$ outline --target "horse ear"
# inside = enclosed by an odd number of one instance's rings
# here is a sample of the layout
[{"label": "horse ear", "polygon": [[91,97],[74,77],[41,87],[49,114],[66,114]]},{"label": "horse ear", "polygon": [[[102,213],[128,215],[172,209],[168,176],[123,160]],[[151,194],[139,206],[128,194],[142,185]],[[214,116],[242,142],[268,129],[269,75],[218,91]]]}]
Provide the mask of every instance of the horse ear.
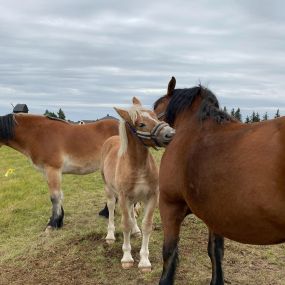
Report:
[{"label": "horse ear", "polygon": [[171,96],[173,95],[173,91],[174,91],[176,85],[176,81],[175,77],[172,76],[171,80],[169,82],[167,92],[167,96]]},{"label": "horse ear", "polygon": [[137,105],[142,106],[142,105],[139,99],[135,97],[133,97],[132,101],[134,105]]},{"label": "horse ear", "polygon": [[128,111],[127,111],[123,109],[121,109],[114,107],[115,111],[117,112],[120,117],[126,121],[130,121],[131,120],[129,115]]}]

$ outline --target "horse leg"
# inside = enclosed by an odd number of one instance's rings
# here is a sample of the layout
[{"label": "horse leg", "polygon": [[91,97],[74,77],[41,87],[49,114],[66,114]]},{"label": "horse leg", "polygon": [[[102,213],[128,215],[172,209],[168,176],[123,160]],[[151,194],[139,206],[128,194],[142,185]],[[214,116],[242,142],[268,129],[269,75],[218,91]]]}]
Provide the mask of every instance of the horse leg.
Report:
[{"label": "horse leg", "polygon": [[169,285],[174,284],[174,280],[176,269],[178,262],[178,246],[179,236],[181,224],[185,217],[189,213],[189,209],[186,203],[171,203],[164,200],[162,195],[160,195],[159,204],[160,212],[163,228],[164,235],[163,252],[163,270],[160,281],[159,285]]},{"label": "horse leg", "polygon": [[64,211],[62,205],[63,194],[60,188],[61,182],[61,171],[58,169],[50,167],[45,168],[45,172],[47,180],[50,193],[50,197],[52,204],[52,215],[47,226],[46,231],[47,233],[50,229],[54,229],[61,228],[63,225]]},{"label": "horse leg", "polygon": [[133,266],[134,260],[132,257],[131,252],[131,248],[130,239],[133,222],[131,217],[132,207],[131,203],[124,197],[120,196],[119,200],[121,208],[122,214],[122,223],[124,240],[122,248],[123,252],[123,257],[121,260],[122,267],[123,269],[127,269]]},{"label": "horse leg", "polygon": [[116,199],[112,192],[109,190],[107,186],[105,186],[105,188],[107,199],[107,203],[109,214],[108,232],[106,237],[105,239],[108,244],[110,244],[114,243],[115,239],[115,235],[114,234],[115,230],[114,219],[114,214]]},{"label": "horse leg", "polygon": [[142,223],[142,243],[140,253],[140,261],[138,265],[138,266],[143,272],[147,272],[151,271],[151,264],[149,260],[149,251],[148,247],[150,235],[152,230],[153,219],[153,215],[156,207],[157,205],[157,196],[153,196],[150,200],[145,203],[145,210],[144,217]]},{"label": "horse leg", "polygon": [[105,218],[109,218],[109,212],[107,203],[106,203],[104,208],[99,212],[99,216],[101,216]]},{"label": "horse leg", "polygon": [[133,222],[132,231],[131,229],[131,234],[135,236],[135,237],[139,237],[141,236],[141,232],[137,224],[137,221],[135,215],[136,217],[135,212],[135,205],[132,205],[131,218]]},{"label": "horse leg", "polygon": [[212,266],[212,279],[210,285],[223,285],[224,283],[224,279],[223,272],[222,263],[224,252],[224,239],[223,237],[216,234],[209,229],[209,235],[208,250],[208,254],[211,260]]}]

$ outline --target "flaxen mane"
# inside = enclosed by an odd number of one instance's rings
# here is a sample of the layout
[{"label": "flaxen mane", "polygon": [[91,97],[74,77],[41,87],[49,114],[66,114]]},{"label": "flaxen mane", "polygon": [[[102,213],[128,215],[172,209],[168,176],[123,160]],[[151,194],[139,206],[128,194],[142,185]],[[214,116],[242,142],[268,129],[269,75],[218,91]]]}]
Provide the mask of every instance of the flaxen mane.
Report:
[{"label": "flaxen mane", "polygon": [[[122,119],[120,119],[119,129],[120,143],[120,148],[118,154],[119,156],[123,155],[126,151],[128,146],[128,140],[126,130],[126,122]],[[137,119],[138,115],[144,110],[141,106],[137,105],[133,105],[129,110],[128,108],[128,112],[132,122],[134,124]]]},{"label": "flaxen mane", "polygon": [[9,115],[1,116],[0,117],[0,139],[6,140],[13,139],[14,137],[14,131],[15,123],[15,119],[13,114],[7,114]]}]

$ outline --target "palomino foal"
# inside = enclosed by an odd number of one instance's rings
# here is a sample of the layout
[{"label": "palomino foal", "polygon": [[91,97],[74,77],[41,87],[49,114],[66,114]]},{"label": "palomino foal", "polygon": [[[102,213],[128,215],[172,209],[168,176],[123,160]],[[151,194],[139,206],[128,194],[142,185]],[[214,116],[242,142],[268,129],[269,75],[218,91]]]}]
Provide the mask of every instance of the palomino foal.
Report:
[{"label": "palomino foal", "polygon": [[65,121],[52,119],[44,116],[25,114],[9,114],[5,116],[0,116],[0,145],[6,145],[20,152],[30,159],[35,167],[43,172],[46,178],[48,184],[52,206],[52,215],[46,229],[60,228],[63,224],[64,213],[62,205],[62,201],[63,195],[61,189],[61,180],[62,174],[86,174],[94,172],[100,167],[101,151],[103,144],[108,137],[118,134],[118,121],[108,119],[84,125],[77,125],[71,124]]},{"label": "palomino foal", "polygon": [[175,131],[168,124],[158,121],[157,117],[152,111],[144,109],[138,99],[133,97],[133,105],[129,110],[115,109],[121,118],[119,129],[119,136],[114,136],[110,138],[104,143],[102,151],[101,167],[102,175],[105,185],[109,215],[108,233],[106,237],[106,243],[113,243],[115,239],[114,211],[116,198],[117,197],[121,208],[122,216],[123,235],[124,235],[122,266],[125,270],[133,265],[134,261],[131,254],[130,234],[140,235],[140,229],[138,228],[134,213],[134,203],[141,201],[144,203],[145,209],[142,225],[142,243],[140,253],[140,261],[138,267],[143,271],[151,271],[148,246],[150,234],[152,229],[152,223],[154,211],[157,205],[158,197],[159,193],[158,188],[158,171],[157,166],[153,157],[149,151],[148,146],[164,146],[169,143]]}]

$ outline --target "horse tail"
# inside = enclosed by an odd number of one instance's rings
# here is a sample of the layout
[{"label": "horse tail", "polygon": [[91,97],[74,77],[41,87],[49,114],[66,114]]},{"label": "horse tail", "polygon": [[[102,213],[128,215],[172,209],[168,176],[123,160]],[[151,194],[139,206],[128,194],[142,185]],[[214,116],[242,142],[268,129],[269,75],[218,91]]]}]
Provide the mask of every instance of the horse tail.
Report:
[{"label": "horse tail", "polygon": [[15,132],[15,119],[13,114],[7,114],[9,115],[1,116],[0,117],[0,139],[5,140],[9,140],[14,138]]}]

